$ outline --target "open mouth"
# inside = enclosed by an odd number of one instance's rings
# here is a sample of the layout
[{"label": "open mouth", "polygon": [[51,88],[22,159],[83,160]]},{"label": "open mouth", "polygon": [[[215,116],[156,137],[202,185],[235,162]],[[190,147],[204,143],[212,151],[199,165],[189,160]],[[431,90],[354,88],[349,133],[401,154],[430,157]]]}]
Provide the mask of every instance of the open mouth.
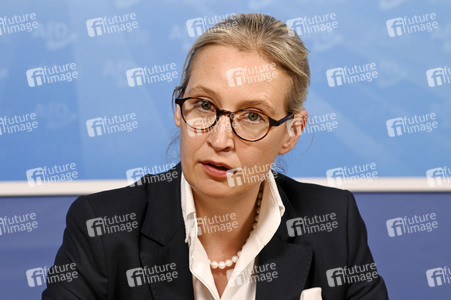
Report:
[{"label": "open mouth", "polygon": [[204,166],[214,168],[215,170],[222,171],[228,171],[233,170],[230,166],[224,163],[212,161],[208,160],[209,161],[203,161],[201,162]]},{"label": "open mouth", "polygon": [[204,162],[203,164],[213,167],[217,169],[227,171],[231,169],[229,168],[227,168],[227,167],[223,165],[219,165],[212,163],[208,162]]}]

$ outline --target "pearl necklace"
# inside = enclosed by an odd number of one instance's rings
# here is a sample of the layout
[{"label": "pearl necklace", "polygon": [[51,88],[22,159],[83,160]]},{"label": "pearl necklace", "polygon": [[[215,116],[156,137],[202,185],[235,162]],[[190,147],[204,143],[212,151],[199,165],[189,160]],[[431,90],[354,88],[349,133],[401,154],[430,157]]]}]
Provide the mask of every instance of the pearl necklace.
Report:
[{"label": "pearl necklace", "polygon": [[[209,260],[209,263],[212,269],[217,269],[219,266],[219,269],[224,269],[225,267],[229,267],[231,266],[238,261],[238,259],[241,255],[241,249],[230,259],[228,259],[224,261],[220,261],[218,262]],[[254,222],[252,226],[252,230],[250,231],[249,236],[246,240],[246,243],[252,232],[256,227],[258,221],[260,210],[261,203],[262,199],[262,194],[263,192],[261,187],[260,189],[257,197],[256,204],[256,213]]]}]

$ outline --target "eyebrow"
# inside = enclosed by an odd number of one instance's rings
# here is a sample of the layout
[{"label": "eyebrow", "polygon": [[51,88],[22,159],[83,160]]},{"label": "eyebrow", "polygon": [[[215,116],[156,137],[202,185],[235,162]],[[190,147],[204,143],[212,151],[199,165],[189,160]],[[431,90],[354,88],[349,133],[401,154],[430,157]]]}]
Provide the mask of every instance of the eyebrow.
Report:
[{"label": "eyebrow", "polygon": [[[275,111],[273,107],[265,101],[263,100],[242,100],[239,105],[241,107],[251,106],[254,107],[261,107],[266,110],[267,113],[270,114],[274,115]],[[202,86],[195,86],[188,92],[191,93],[203,93],[207,94],[204,96],[210,96],[214,98],[220,98],[217,93],[210,89],[206,87]]]},{"label": "eyebrow", "polygon": [[246,106],[259,107],[263,107],[267,113],[268,114],[275,115],[275,112],[273,107],[266,102],[262,100],[243,100],[240,104],[240,106]]},{"label": "eyebrow", "polygon": [[212,90],[208,88],[201,86],[197,85],[199,86],[195,86],[188,92],[191,93],[203,93],[207,94],[206,96],[210,95],[215,98],[216,98],[220,97]]}]

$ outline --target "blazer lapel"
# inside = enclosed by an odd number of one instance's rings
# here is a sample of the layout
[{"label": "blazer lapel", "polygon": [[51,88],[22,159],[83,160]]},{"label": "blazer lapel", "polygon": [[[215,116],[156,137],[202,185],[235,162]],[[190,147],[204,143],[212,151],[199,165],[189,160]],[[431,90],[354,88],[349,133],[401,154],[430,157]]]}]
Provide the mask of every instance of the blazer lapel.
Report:
[{"label": "blazer lapel", "polygon": [[[148,207],[141,231],[140,246],[140,255],[142,266],[149,268],[156,266],[160,268],[170,268],[171,263],[175,264],[175,270],[170,269],[171,272],[176,271],[178,276],[171,281],[165,280],[151,282],[149,286],[154,299],[194,299],[192,274],[189,269],[189,253],[188,246],[185,242],[185,230],[181,206],[180,180],[181,176],[181,165],[179,164],[168,172],[178,172],[178,177],[170,182],[164,181],[147,185],[148,195]],[[258,256],[258,266],[268,266],[273,263],[278,276],[270,282],[261,280],[257,281],[256,300],[274,299],[299,299],[301,292],[305,287],[311,263],[313,252],[311,246],[299,244],[299,241],[289,237],[286,227],[286,221],[298,216],[280,185],[278,185],[279,192],[285,207],[285,213],[282,217],[281,223],[276,233],[267,245],[262,250]]]},{"label": "blazer lapel", "polygon": [[[148,193],[148,207],[141,231],[140,246],[140,254],[142,267],[148,269],[151,276],[149,277],[151,293],[155,299],[194,299],[192,275],[189,269],[188,245],[185,242],[185,230],[181,206],[180,182],[181,174],[181,167],[179,163],[175,168],[169,171],[173,174],[174,170],[177,172],[178,176],[170,182],[166,181],[155,183],[151,183],[147,185]],[[162,273],[167,274],[167,272],[171,272],[172,281],[161,275]],[[156,280],[155,274],[159,274],[158,278],[164,280]]]},{"label": "blazer lapel", "polygon": [[278,276],[270,282],[262,279],[257,281],[256,300],[275,299],[299,299],[302,291],[306,286],[307,279],[311,264],[313,251],[311,246],[300,244],[299,241],[292,238],[288,235],[286,224],[287,220],[297,217],[297,213],[289,201],[281,186],[278,184],[278,190],[285,207],[285,212],[282,217],[281,222],[277,231],[270,241],[262,250],[258,256],[258,270],[262,270],[265,266],[269,266],[273,263]]}]

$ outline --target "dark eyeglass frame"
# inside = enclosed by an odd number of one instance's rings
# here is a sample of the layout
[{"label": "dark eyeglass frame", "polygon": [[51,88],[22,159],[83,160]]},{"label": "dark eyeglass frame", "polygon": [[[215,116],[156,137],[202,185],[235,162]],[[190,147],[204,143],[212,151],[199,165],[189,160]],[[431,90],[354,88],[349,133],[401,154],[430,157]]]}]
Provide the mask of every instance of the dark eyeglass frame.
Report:
[{"label": "dark eyeglass frame", "polygon": [[[181,110],[181,115],[186,124],[191,128],[198,131],[202,132],[206,132],[216,125],[221,116],[224,115],[228,116],[230,120],[232,130],[236,136],[245,141],[252,142],[256,142],[266,137],[272,127],[276,127],[279,126],[291,118],[295,113],[290,113],[285,117],[279,120],[276,120],[270,117],[263,113],[259,112],[259,114],[263,115],[267,118],[269,122],[269,126],[267,132],[261,137],[257,139],[253,140],[246,139],[237,134],[233,125],[233,119],[236,114],[242,111],[252,111],[247,109],[243,109],[233,112],[221,109],[212,102],[200,97],[187,97],[183,98],[175,98],[175,103],[179,105]],[[216,118],[212,125],[207,128],[201,129],[196,128],[191,126],[185,119],[183,112],[183,105],[186,101],[191,99],[206,100],[216,109]]]}]

